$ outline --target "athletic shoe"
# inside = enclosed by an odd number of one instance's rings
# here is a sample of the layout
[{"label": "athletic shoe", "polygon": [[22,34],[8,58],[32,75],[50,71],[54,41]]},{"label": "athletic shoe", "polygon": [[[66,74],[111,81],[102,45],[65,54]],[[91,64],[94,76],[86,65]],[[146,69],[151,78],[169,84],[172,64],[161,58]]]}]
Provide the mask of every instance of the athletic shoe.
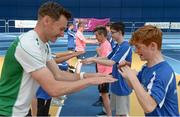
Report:
[{"label": "athletic shoe", "polygon": [[103,106],[103,102],[101,100],[97,100],[96,102],[91,105],[93,106]]},{"label": "athletic shoe", "polygon": [[103,111],[102,111],[95,116],[100,117],[104,117],[108,115]]}]

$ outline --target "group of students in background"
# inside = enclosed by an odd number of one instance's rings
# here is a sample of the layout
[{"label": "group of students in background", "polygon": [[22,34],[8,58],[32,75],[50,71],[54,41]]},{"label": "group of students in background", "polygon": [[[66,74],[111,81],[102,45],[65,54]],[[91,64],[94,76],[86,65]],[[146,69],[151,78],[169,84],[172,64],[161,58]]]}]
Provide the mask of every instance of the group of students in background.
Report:
[{"label": "group of students in background", "polygon": [[[71,18],[71,14],[59,4],[55,2],[47,2],[41,6],[38,12],[38,21],[34,30],[32,30],[18,37],[9,48],[5,57],[0,83],[0,116],[26,116],[30,103],[34,95],[38,91],[38,87],[41,86],[50,97],[42,100],[38,98],[38,104],[42,104],[36,108],[42,110],[42,112],[36,114],[40,116],[49,116],[44,114],[43,110],[49,111],[51,97],[56,97],[71,93],[83,89],[88,86],[93,85],[98,85],[100,94],[102,96],[105,115],[110,116],[114,115],[119,116],[128,116],[130,108],[130,95],[133,89],[139,102],[146,116],[179,116],[176,80],[174,71],[168,63],[163,58],[161,53],[162,39],[162,31],[157,27],[149,25],[141,27],[133,33],[131,38],[128,42],[124,40],[125,26],[122,22],[111,23],[109,32],[104,26],[97,26],[94,30],[95,37],[97,40],[86,39],[83,34],[84,28],[84,24],[79,22],[77,32],[74,36],[72,29],[73,26],[69,25],[68,33],[68,37],[75,37],[76,39],[76,45],[72,38],[68,40],[72,43],[68,44],[68,50],[75,50],[75,52],[71,52],[66,55],[57,54],[53,59],[49,46],[48,41],[55,42],[58,37],[63,37],[68,20]],[[60,70],[56,64],[67,60],[76,56],[78,59],[77,70],[74,74]],[[133,50],[132,46],[135,46],[135,52],[139,55],[141,60],[146,61],[146,63],[139,72],[131,69],[132,57]],[[85,58],[84,55],[87,42],[88,43],[99,43],[99,47],[96,49],[98,57]],[[90,64],[92,63],[97,63],[97,73],[86,73],[80,72],[81,64]],[[12,70],[9,66],[10,62],[15,69]],[[47,109],[43,108],[44,105]]]},{"label": "group of students in background", "polygon": [[[125,25],[121,22],[115,22],[110,25],[110,30],[109,34],[107,30],[105,27],[101,26],[97,27],[95,30],[96,39],[100,42],[99,48],[97,48],[98,57],[93,57],[82,60],[82,63],[87,64],[93,63],[97,63],[97,68],[98,72],[111,74],[114,78],[118,79],[118,81],[110,84],[110,91],[111,91],[109,100],[109,84],[107,83],[100,85],[99,86],[99,92],[101,93],[103,104],[104,110],[105,111],[99,114],[103,114],[108,116],[112,116],[112,112],[111,110],[115,111],[115,115],[118,116],[127,116],[129,112],[129,102],[129,95],[131,92],[131,88],[129,88],[126,82],[119,73],[118,70],[118,66],[117,66],[121,61],[125,60],[131,63],[132,59],[132,49],[128,42],[124,40],[124,33]],[[108,38],[107,39],[108,34],[112,36]]]},{"label": "group of students in background", "polygon": [[[145,113],[146,116],[179,116],[178,102],[176,82],[176,77],[174,71],[170,65],[165,61],[161,53],[162,41],[162,31],[158,28],[154,26],[150,25],[145,26],[141,27],[133,33],[131,38],[129,42],[124,40],[124,33],[125,25],[121,22],[112,23],[110,27],[112,39],[117,43],[112,46],[112,51],[106,49],[110,48],[110,44],[108,45],[105,40],[107,40],[107,32],[105,31],[105,27],[97,27],[95,30],[96,39],[99,41],[100,45],[97,49],[98,57],[93,57],[82,60],[82,63],[86,64],[97,63],[98,72],[102,73],[111,73],[114,78],[118,79],[116,82],[110,83],[110,104],[108,100],[107,101],[108,93],[106,83],[99,86],[99,90],[101,94],[105,111],[106,112],[100,113],[108,116],[112,116],[112,110],[114,111],[116,116],[128,116],[130,109],[130,102],[129,97],[133,89],[134,90],[138,100]],[[131,69],[132,57],[132,46],[136,47],[135,48],[135,52],[139,55],[141,60],[147,62],[142,68],[139,72]],[[108,67],[112,67],[112,71],[110,72]],[[111,43],[110,39],[108,43]],[[103,94],[105,92],[106,96]],[[104,41],[101,40],[104,38]]]},{"label": "group of students in background", "polygon": [[[125,26],[122,22],[116,22],[111,24],[107,24],[106,27],[102,26],[98,26],[94,29],[94,33],[97,40],[99,44],[99,46],[96,50],[98,57],[92,57],[81,60],[81,63],[86,64],[97,63],[97,72],[107,74],[111,74],[115,78],[119,80],[110,84],[110,97],[109,94],[109,84],[107,83],[99,85],[98,87],[103,104],[103,112],[99,113],[99,115],[103,115],[112,116],[112,110],[114,111],[116,116],[128,116],[130,109],[130,96],[132,89],[134,90],[139,102],[147,116],[152,116],[157,115],[161,116],[174,115],[174,116],[179,115],[178,106],[177,90],[176,85],[176,80],[174,72],[170,65],[164,60],[161,53],[162,39],[162,31],[156,27],[149,25],[141,27],[136,31],[132,35],[132,37],[129,42],[124,40]],[[147,62],[142,68],[142,70],[138,72],[130,68],[132,61],[132,46],[136,47],[135,48],[135,52],[139,55],[141,60]],[[166,74],[166,76],[163,75]]]}]

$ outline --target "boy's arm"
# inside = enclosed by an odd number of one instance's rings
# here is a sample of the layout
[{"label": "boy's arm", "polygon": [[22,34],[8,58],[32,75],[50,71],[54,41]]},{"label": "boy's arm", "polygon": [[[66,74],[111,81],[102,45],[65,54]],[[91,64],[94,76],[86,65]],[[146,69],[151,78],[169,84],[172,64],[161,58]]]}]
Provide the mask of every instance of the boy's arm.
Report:
[{"label": "boy's arm", "polygon": [[78,51],[76,52],[72,52],[65,55],[65,53],[63,56],[57,55],[56,58],[53,59],[57,62],[55,63],[60,63],[70,59],[79,55],[83,54],[85,52],[83,51]]},{"label": "boy's arm", "polygon": [[65,56],[70,55],[74,52],[70,51],[66,51],[68,52],[62,52],[54,54],[57,56],[55,57],[61,57]]},{"label": "boy's arm", "polygon": [[156,108],[157,104],[155,100],[147,93],[149,92],[146,92],[142,86],[137,78],[138,77],[134,78],[132,79],[134,80],[130,80],[130,82],[134,90],[138,100],[143,109],[145,113],[149,113],[151,112]]},{"label": "boy's arm", "polygon": [[157,104],[155,100],[150,96],[148,92],[144,90],[144,89],[140,83],[136,75],[136,72],[134,70],[130,70],[132,69],[128,66],[123,66],[125,67],[122,67],[120,71],[119,71],[123,77],[124,78],[129,81],[129,82],[134,90],[138,100],[143,109],[145,113],[149,113],[153,111],[156,108]]},{"label": "boy's arm", "polygon": [[86,59],[85,59],[81,61],[83,64],[87,64],[96,63],[108,66],[112,66],[116,63],[114,62],[116,61],[110,60],[106,57],[91,57]]},{"label": "boy's arm", "polygon": [[111,60],[106,57],[97,57],[97,59],[93,59],[92,61],[99,64],[109,66],[113,66],[115,63],[115,61]]},{"label": "boy's arm", "polygon": [[98,44],[98,41],[93,39],[88,39],[88,38],[83,41],[87,44]]}]

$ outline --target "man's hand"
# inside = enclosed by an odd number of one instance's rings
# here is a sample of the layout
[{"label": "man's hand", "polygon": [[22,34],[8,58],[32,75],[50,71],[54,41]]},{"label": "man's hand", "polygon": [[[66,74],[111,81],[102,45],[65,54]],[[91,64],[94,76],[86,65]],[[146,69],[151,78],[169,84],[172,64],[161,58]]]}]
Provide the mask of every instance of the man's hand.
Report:
[{"label": "man's hand", "polygon": [[88,78],[90,85],[97,85],[105,83],[111,83],[117,81],[117,79],[110,77],[91,77],[93,78]]},{"label": "man's hand", "polygon": [[84,78],[99,77],[112,77],[112,75],[108,75],[101,73],[85,73],[84,76]]}]

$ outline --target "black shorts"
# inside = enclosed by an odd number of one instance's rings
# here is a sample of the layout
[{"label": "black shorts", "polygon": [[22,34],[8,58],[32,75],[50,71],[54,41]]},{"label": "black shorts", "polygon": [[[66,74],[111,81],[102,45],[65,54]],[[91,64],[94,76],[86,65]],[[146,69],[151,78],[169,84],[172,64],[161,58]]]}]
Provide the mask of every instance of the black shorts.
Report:
[{"label": "black shorts", "polygon": [[[100,93],[108,93],[109,91],[109,83],[104,83],[100,85],[98,85],[98,89]],[[112,73],[108,74],[111,75],[112,75]]]},{"label": "black shorts", "polygon": [[104,83],[100,85],[98,85],[98,89],[100,93],[108,93],[109,91],[109,83]]}]

